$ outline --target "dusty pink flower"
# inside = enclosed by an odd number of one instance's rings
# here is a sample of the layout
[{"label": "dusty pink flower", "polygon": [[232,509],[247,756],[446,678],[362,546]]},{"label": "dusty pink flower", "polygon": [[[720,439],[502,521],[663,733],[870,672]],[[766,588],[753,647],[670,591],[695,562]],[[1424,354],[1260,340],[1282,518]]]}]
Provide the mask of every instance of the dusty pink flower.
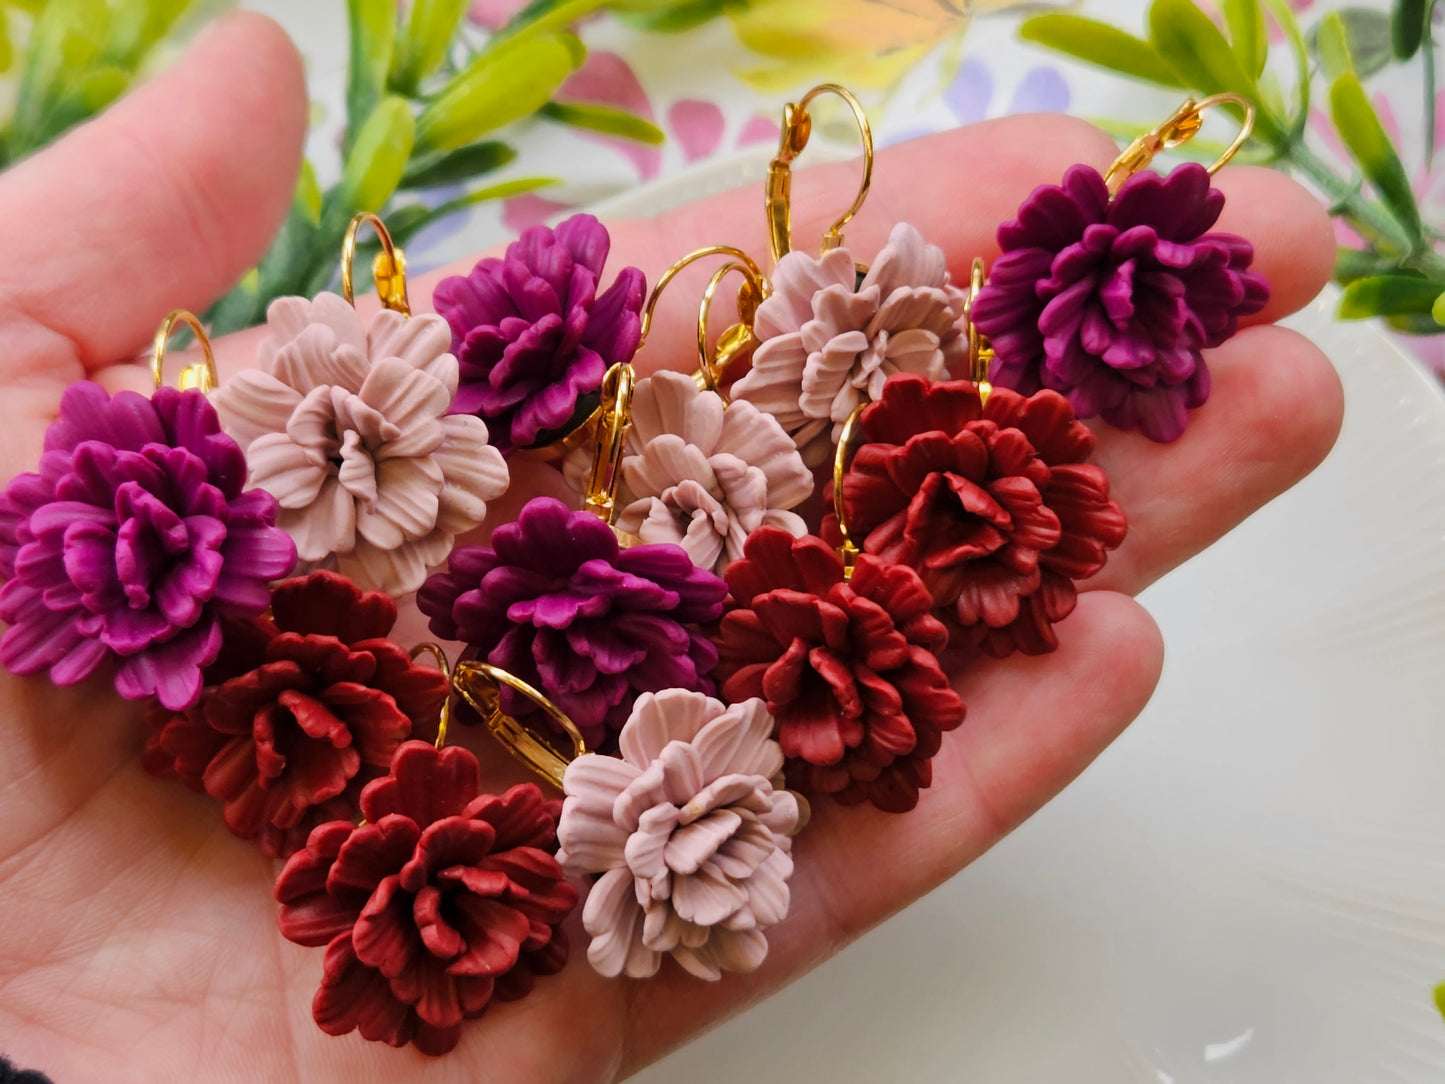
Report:
[{"label": "dusty pink flower", "polygon": [[584,905],[583,923],[591,937],[589,960],[602,975],[644,977],[655,974],[665,953],[695,976],[716,981],[723,971],[753,971],[763,962],[768,948],[764,931],[782,921],[789,908],[792,840],[809,818],[806,800],[783,787],[783,751],[771,737],[775,722],[759,699],[728,706],[703,694],[674,689],[640,696],[620,738],[620,759],[590,753],[569,764],[563,783],[567,798],[558,825],[558,860],[570,875],[599,875]]},{"label": "dusty pink flower", "polygon": [[858,283],[853,253],[840,247],[817,258],[796,250],[783,257],[773,274],[774,293],[758,308],[754,327],[761,341],[753,356],[751,369],[731,388],[732,397],[749,401],[778,419],[794,439],[810,467],[825,460],[845,421],[859,402],[877,398],[887,377],[905,371],[937,380],[967,357],[967,344],[959,325],[966,295],[951,284],[942,250],[925,242],[913,226],[900,222],[862,280]]},{"label": "dusty pink flower", "polygon": [[482,523],[488,502],[505,492],[509,473],[480,419],[446,414],[457,389],[458,363],[449,350],[451,335],[446,322],[435,314],[410,317],[385,309],[365,324],[355,309],[336,294],[322,293],[313,302],[297,297],[278,298],[267,311],[270,334],[259,350],[260,369],[245,370],[225,382],[213,397],[224,428],[245,448],[251,484],[270,492],[282,506],[278,523],[295,539],[303,569],[336,568],[361,587],[400,596],[419,588],[429,568],[444,561],[456,536]]},{"label": "dusty pink flower", "polygon": [[650,543],[672,542],[681,546],[697,566],[719,573],[742,554],[744,540],[760,526],[776,526],[797,537],[807,532],[803,519],[790,511],[812,495],[813,479],[792,441],[776,419],[741,399],[725,405],[716,393],[700,389],[689,375],[663,371],[638,383],[619,492],[618,527]]}]

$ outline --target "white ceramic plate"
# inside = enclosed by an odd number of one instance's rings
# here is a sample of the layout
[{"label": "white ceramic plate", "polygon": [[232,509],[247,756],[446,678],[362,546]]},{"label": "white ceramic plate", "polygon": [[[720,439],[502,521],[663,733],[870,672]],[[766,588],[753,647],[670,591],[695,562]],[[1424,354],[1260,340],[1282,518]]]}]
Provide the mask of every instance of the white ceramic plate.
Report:
[{"label": "white ceramic plate", "polygon": [[[1018,1084],[1311,1084],[1445,1081],[1445,1025],[1432,1006],[1431,987],[1445,978],[1445,401],[1436,385],[1372,327],[1334,324],[1323,301],[1293,322],[1328,350],[1347,386],[1348,416],[1338,447],[1320,471],[1144,596],[1166,634],[1169,658],[1161,686],[1143,717],[1076,784],[984,859],[785,992],[637,1077],[638,1081],[955,1081]],[[598,209],[606,215],[652,214],[697,195],[697,176],[630,193]],[[719,166],[713,188],[759,177],[764,158]]]}]

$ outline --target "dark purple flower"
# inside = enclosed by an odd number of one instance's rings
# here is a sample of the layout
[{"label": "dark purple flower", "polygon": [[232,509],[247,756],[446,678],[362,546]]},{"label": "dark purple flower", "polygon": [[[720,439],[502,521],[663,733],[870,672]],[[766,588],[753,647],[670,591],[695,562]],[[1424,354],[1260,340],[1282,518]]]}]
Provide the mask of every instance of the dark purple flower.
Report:
[{"label": "dark purple flower", "polygon": [[154,694],[167,709],[183,710],[197,701],[202,685],[201,669],[215,659],[220,647],[220,616],[251,617],[264,611],[270,602],[269,580],[287,574],[296,562],[293,542],[275,525],[277,502],[262,489],[243,492],[247,463],[237,443],[221,432],[215,411],[202,392],[161,388],[150,399],[126,390],[111,397],[97,384],[82,381],[66,389],[57,421],[48,429],[39,472],[18,475],[0,497],[0,618],[11,625],[0,642],[0,659],[13,673],[30,674],[46,669],[56,684],[78,683],[109,658],[116,659],[115,687],[122,696],[136,700]]},{"label": "dark purple flower", "polygon": [[611,287],[599,295],[598,286],[611,241],[605,228],[591,215],[574,215],[553,229],[541,225],[527,229],[507,250],[504,258],[483,258],[468,275],[445,278],[434,291],[434,309],[448,321],[453,333],[452,349],[460,362],[460,384],[450,412],[479,415],[489,424],[491,443],[505,454],[538,443],[547,433],[562,428],[578,412],[580,403],[596,392],[609,365],[630,360],[640,345],[640,313],[645,293],[645,277],[636,267],[623,267]]},{"label": "dark purple flower", "polygon": [[997,352],[990,380],[1028,395],[1047,387],[1067,396],[1079,417],[1099,416],[1115,427],[1139,430],[1154,441],[1174,441],[1186,426],[1186,409],[1204,404],[1210,389],[1209,371],[1200,351],[1220,345],[1236,332],[1239,317],[1261,311],[1270,293],[1265,278],[1248,270],[1254,254],[1250,242],[1233,234],[1211,231],[1225,200],[1201,165],[1186,163],[1164,177],[1145,171],[1128,178],[1111,202],[1103,177],[1092,166],[1072,166],[1059,186],[1039,186],[997,233],[1002,252],[973,308],[973,319]]},{"label": "dark purple flower", "polygon": [[[537,686],[567,713],[592,748],[599,748],[626,723],[637,694],[675,688],[712,693],[710,674],[717,661],[717,649],[696,626],[718,620],[728,588],[715,574],[696,567],[681,546],[655,543],[622,550],[612,529],[592,514],[572,511],[554,498],[536,498],[523,507],[517,521],[494,530],[490,547],[459,548],[452,553],[447,571],[434,574],[418,593],[418,604],[436,636],[466,642],[469,652]],[[514,716],[535,712],[537,706],[505,689],[502,709]]]}]

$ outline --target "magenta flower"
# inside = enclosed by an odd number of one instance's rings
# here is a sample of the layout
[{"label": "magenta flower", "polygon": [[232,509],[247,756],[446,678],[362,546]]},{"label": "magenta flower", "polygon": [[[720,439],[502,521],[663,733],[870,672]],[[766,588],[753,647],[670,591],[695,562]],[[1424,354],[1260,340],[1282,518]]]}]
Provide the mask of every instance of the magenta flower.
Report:
[{"label": "magenta flower", "polygon": [[[638,694],[676,688],[711,693],[717,650],[699,628],[720,618],[727,585],[711,572],[696,567],[681,546],[655,543],[622,550],[612,529],[592,514],[572,511],[554,498],[536,498],[525,505],[515,523],[496,528],[489,547],[459,548],[452,553],[447,570],[433,575],[418,594],[418,605],[438,637],[466,642],[469,657],[479,657],[537,686],[567,713],[592,749],[605,747],[626,722]],[[515,717],[538,712],[536,705],[504,688],[501,708]]]},{"label": "magenta flower", "polygon": [[989,379],[1027,395],[1048,387],[1067,396],[1079,417],[1099,416],[1118,428],[1138,429],[1154,441],[1174,441],[1186,427],[1186,411],[1207,401],[1211,383],[1202,350],[1221,345],[1236,332],[1240,317],[1261,311],[1269,296],[1266,279],[1248,269],[1254,254],[1249,241],[1232,234],[1211,231],[1225,200],[1202,166],[1187,163],[1164,177],[1148,171],[1130,177],[1111,202],[1103,177],[1092,166],[1072,166],[1059,186],[1039,186],[997,234],[1002,252],[975,304],[973,319],[997,352]]},{"label": "magenta flower", "polygon": [[270,604],[269,580],[288,574],[295,562],[295,546],[276,525],[277,502],[263,490],[242,491],[248,468],[239,446],[221,431],[215,411],[202,392],[162,388],[150,399],[126,390],[111,397],[97,384],[82,381],[66,389],[57,421],[48,429],[39,473],[17,475],[0,497],[0,618],[11,625],[0,642],[0,659],[13,673],[32,674],[48,668],[51,680],[64,686],[83,680],[108,659],[116,660],[115,687],[124,698],[141,699],[154,694],[168,710],[185,710],[200,696],[203,667],[215,660],[221,644],[220,618],[257,616]]},{"label": "magenta flower", "polygon": [[610,364],[630,360],[640,345],[640,312],[646,290],[642,271],[625,266],[605,293],[597,291],[611,241],[605,228],[590,215],[574,215],[553,230],[541,225],[528,229],[507,250],[504,258],[483,258],[468,275],[445,278],[435,290],[434,305],[453,330],[452,350],[460,362],[460,383],[450,411],[455,414],[477,414],[487,422],[493,445],[505,454],[540,443],[587,407]]}]

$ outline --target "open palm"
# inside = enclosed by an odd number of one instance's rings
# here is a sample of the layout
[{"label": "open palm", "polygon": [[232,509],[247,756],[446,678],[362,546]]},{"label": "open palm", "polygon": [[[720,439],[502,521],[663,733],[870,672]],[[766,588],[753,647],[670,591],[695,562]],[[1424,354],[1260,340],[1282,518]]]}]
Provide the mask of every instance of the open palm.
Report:
[{"label": "open palm", "polygon": [[[1275,292],[1270,308],[1210,359],[1216,391],[1178,444],[1158,447],[1132,434],[1101,432],[1098,457],[1131,521],[1130,538],[1086,589],[1054,655],[979,665],[960,679],[969,717],[935,761],[935,785],[905,817],[822,804],[798,845],[791,917],[771,934],[771,955],[760,972],[705,985],[670,967],[647,983],[600,979],[576,951],[572,965],[517,1004],[500,1005],[465,1029],[459,1049],[442,1060],[318,1032],[309,1016],[321,955],[285,942],[275,930],[274,864],[226,832],[216,804],[141,771],[139,713],[99,682],[68,689],[0,674],[0,1050],[62,1081],[605,1080],[624,1074],[800,974],[974,859],[1075,777],[1141,709],[1156,682],[1163,650],[1154,623],[1128,596],[1212,541],[1311,469],[1331,446],[1343,409],[1334,373],[1313,345],[1268,323],[1310,299],[1327,277],[1334,249],[1326,218],[1303,190],[1275,174],[1235,167],[1219,177],[1229,199],[1223,227],[1250,237]],[[170,307],[202,308],[258,258],[289,201],[304,128],[305,100],[298,60],[283,34],[258,16],[234,15],[211,32],[181,63],[95,123],[0,178],[0,369],[6,416],[0,428],[0,478],[33,468],[63,388],[77,378],[144,390],[149,375],[132,360]],[[869,208],[849,233],[860,252],[880,247],[892,222],[907,218],[947,252],[957,279],[1034,184],[1056,181],[1071,162],[1108,163],[1114,148],[1100,132],[1064,118],[1029,117],[991,123],[898,147],[882,156]],[[614,258],[655,275],[692,246],[724,240],[758,253],[765,246],[760,193],[746,191],[694,206],[660,221],[614,224]],[[798,236],[813,237],[850,197],[852,174],[845,168],[803,172],[794,187]],[[640,363],[689,365],[689,317],[677,305],[662,314]],[[245,363],[245,335],[218,344],[224,366]],[[493,514],[505,519],[522,500],[532,475]]]}]

